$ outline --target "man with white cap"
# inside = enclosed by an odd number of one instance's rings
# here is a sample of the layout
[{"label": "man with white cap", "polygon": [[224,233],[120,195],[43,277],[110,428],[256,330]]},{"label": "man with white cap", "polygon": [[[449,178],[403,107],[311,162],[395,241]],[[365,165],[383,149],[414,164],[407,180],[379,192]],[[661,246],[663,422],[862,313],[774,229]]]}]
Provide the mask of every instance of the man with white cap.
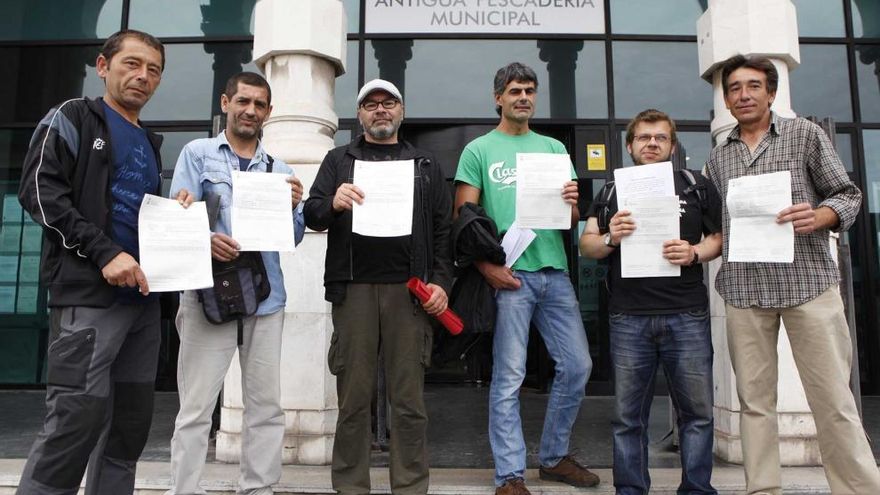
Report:
[{"label": "man with white cap", "polygon": [[[332,464],[332,486],[340,494],[366,494],[370,493],[371,403],[375,395],[380,344],[383,355],[391,423],[390,458],[391,489],[394,494],[427,494],[428,470],[426,443],[427,416],[423,400],[424,368],[430,363],[432,332],[429,317],[445,310],[453,273],[450,252],[451,192],[433,155],[397,138],[404,111],[401,93],[394,84],[379,78],[366,83],[357,96],[357,116],[365,132],[349,144],[332,149],[323,160],[304,207],[306,226],[318,231],[329,231],[325,264],[325,299],[332,303],[333,332],[328,358],[329,370],[336,376],[339,408]],[[368,167],[376,161],[413,175],[412,223],[408,235],[378,237],[352,232],[353,205],[377,201],[356,185],[356,167]],[[420,277],[432,294],[423,305],[411,296],[405,284],[412,277]]]}]

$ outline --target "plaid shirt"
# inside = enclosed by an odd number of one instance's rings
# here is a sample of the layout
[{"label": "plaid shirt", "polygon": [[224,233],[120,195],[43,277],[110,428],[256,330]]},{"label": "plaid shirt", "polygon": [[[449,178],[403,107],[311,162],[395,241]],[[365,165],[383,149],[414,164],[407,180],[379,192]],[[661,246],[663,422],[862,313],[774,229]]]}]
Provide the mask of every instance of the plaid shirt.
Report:
[{"label": "plaid shirt", "polygon": [[820,127],[803,118],[787,119],[772,113],[770,129],[763,137],[753,154],[741,139],[738,125],[730,134],[726,142],[713,148],[706,166],[706,174],[715,185],[724,201],[722,212],[723,220],[723,262],[716,280],[716,288],[727,303],[739,308],[755,306],[763,308],[785,308],[800,305],[814,298],[839,281],[838,268],[830,253],[828,230],[821,230],[806,234],[795,234],[793,263],[762,263],[728,262],[729,215],[726,202],[728,181],[743,176],[750,176],[790,170],[792,178],[792,204],[807,202],[814,207],[825,206],[831,208],[839,218],[838,230],[846,230],[852,225],[859,210],[862,194],[849,178],[829,139]]}]

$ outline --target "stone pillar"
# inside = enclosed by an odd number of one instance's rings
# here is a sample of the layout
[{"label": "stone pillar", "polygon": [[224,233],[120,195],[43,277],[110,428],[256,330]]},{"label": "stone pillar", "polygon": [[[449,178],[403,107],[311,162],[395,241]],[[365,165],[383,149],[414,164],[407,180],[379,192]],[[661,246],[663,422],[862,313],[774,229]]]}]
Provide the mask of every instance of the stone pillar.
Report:
[{"label": "stone pillar", "polygon": [[[796,116],[791,107],[789,74],[799,63],[798,33],[795,8],[790,0],[710,0],[708,9],[697,22],[700,72],[702,77],[714,87],[714,118],[711,124],[714,143],[722,143],[737,123],[725,106],[722,89],[720,63],[737,53],[746,55],[757,54],[767,56],[772,60],[780,75],[779,86],[772,108],[778,115],[789,117]],[[789,342],[784,329],[780,333],[778,348],[779,360],[778,415],[781,462],[786,465],[815,465],[821,463],[814,422],[792,356]],[[720,266],[720,259],[710,263],[712,329],[715,352],[714,376],[715,384],[715,454],[726,461],[742,463],[742,454],[739,422],[741,413],[727,345],[725,303],[714,289],[714,280]]]},{"label": "stone pillar", "polygon": [[[340,0],[258,0],[255,11],[254,58],[272,87],[272,113],[264,128],[264,144],[271,154],[292,166],[308,191],[326,152],[331,149],[338,122],[334,109],[335,78],[344,72],[346,42],[345,13]],[[335,379],[328,371],[326,360],[332,328],[329,303],[323,300],[323,274],[326,234],[309,231],[295,253],[281,255],[287,295],[282,351],[282,405],[285,411],[286,434],[283,455],[284,463],[318,465],[330,463],[337,411]],[[242,410],[240,369],[235,358],[225,380],[221,425],[217,438],[216,457],[220,461],[237,462],[239,458]]]}]

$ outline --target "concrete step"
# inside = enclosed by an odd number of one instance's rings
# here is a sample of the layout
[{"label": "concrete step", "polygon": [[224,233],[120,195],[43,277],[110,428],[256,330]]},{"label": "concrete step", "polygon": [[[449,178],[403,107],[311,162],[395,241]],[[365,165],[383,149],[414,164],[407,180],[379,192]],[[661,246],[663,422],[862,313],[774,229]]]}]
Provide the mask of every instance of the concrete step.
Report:
[{"label": "concrete step", "polygon": [[[491,495],[495,492],[492,483],[492,469],[432,469],[429,493],[435,495]],[[331,487],[329,466],[284,466],[281,482],[275,486],[275,494],[288,494],[311,495],[334,493]],[[822,468],[816,467],[783,468],[783,484],[786,494],[830,494]],[[596,469],[603,482],[597,487],[590,489],[578,489],[558,483],[539,481],[537,470],[528,470],[527,475],[527,485],[533,495],[600,494],[614,494],[611,469]],[[169,464],[165,462],[140,462],[138,469],[135,495],[161,495],[170,487]],[[202,486],[211,495],[234,495],[238,473],[238,464],[208,463],[204,469]],[[741,467],[719,466],[713,470],[713,485],[722,494],[742,493],[746,487]],[[13,495],[18,482],[24,459],[0,459],[0,495]],[[660,495],[675,494],[680,478],[680,469],[651,469],[652,493]],[[387,470],[383,468],[372,468],[371,473],[374,494],[391,494]]]}]

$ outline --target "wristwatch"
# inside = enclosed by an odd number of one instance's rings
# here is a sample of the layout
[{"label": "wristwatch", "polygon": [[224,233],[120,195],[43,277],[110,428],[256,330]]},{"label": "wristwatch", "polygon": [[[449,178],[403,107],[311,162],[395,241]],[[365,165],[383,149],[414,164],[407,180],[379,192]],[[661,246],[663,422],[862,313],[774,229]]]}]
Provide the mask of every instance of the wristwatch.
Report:
[{"label": "wristwatch", "polygon": [[612,237],[610,233],[611,232],[604,234],[603,240],[604,244],[609,247],[614,248],[616,248],[620,246],[618,245],[613,243]]}]

